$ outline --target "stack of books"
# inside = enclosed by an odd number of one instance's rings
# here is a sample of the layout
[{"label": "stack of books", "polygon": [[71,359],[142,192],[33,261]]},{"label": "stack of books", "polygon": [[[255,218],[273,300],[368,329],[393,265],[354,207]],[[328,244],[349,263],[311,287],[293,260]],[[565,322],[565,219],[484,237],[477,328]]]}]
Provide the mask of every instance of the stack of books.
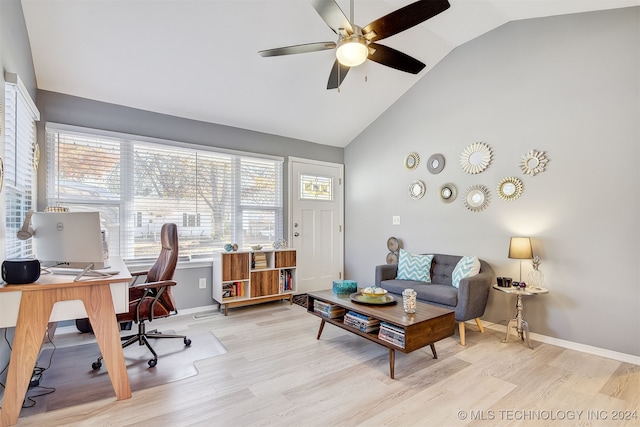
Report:
[{"label": "stack of books", "polygon": [[345,315],[345,309],[336,305],[317,300],[314,300],[314,312],[324,317],[331,318],[336,318]]},{"label": "stack of books", "polygon": [[232,283],[227,283],[223,284],[223,295],[222,293],[223,298],[241,297],[245,295],[244,292],[244,287],[242,282],[234,282]]},{"label": "stack of books", "polygon": [[253,254],[252,255],[252,267],[255,269],[263,269],[267,268],[267,263],[266,254],[263,252],[257,252]]},{"label": "stack of books", "polygon": [[380,326],[380,320],[353,311],[349,311],[345,314],[343,324],[350,326],[364,332],[377,332]]},{"label": "stack of books", "polygon": [[393,344],[399,347],[404,348],[405,344],[405,336],[404,329],[394,325],[385,322],[381,322],[379,331],[378,338]]},{"label": "stack of books", "polygon": [[293,285],[292,274],[291,270],[287,269],[280,271],[279,282],[279,292],[281,293],[287,291],[293,290]]}]

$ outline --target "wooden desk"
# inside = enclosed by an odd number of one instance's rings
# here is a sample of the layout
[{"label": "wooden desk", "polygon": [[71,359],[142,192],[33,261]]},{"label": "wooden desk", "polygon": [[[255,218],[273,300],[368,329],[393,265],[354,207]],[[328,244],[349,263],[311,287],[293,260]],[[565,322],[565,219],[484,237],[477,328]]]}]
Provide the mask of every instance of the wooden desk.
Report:
[{"label": "wooden desk", "polygon": [[61,320],[64,315],[54,313],[54,305],[74,300],[80,300],[83,304],[93,329],[118,401],[132,397],[126,369],[112,295],[112,285],[118,284],[116,289],[127,289],[131,276],[121,259],[110,259],[113,269],[120,273],[111,277],[73,282],[73,275],[62,275],[44,274],[34,284],[0,286],[0,300],[10,293],[19,294],[20,299],[12,350],[10,358],[2,407],[0,411],[0,426],[9,426],[17,423],[19,415],[48,324],[50,320]]}]

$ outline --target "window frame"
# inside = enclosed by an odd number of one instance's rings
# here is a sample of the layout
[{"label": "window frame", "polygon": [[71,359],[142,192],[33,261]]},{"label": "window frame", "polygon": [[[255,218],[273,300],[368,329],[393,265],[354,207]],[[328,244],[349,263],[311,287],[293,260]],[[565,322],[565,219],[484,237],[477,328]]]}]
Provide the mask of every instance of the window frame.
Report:
[{"label": "window frame", "polygon": [[[119,222],[117,237],[114,250],[112,250],[114,236],[109,237],[110,253],[121,257],[127,261],[138,261],[146,259],[145,257],[135,257],[133,249],[135,239],[132,235],[135,226],[140,225],[139,210],[134,204],[135,196],[124,183],[132,183],[135,177],[133,151],[146,146],[156,147],[160,149],[172,149],[194,153],[196,160],[199,152],[215,156],[228,156],[233,159],[235,178],[231,192],[233,200],[231,214],[233,219],[231,229],[231,240],[248,249],[255,242],[243,241],[243,219],[248,215],[247,211],[266,210],[274,213],[274,240],[283,235],[284,229],[284,159],[278,156],[266,155],[219,148],[210,146],[93,129],[49,122],[44,125],[47,143],[46,158],[46,198],[49,203],[58,202],[71,208],[79,205],[77,201],[69,200],[59,196],[54,189],[57,180],[55,162],[55,149],[50,142],[52,133],[71,133],[96,138],[103,138],[118,141],[122,150],[132,150],[127,155],[121,154],[120,160],[121,187],[119,199],[111,201],[101,200],[83,200],[83,206],[117,206]],[[242,171],[240,165],[244,159],[251,160],[273,162],[274,180],[274,204],[261,206],[243,205],[240,196]],[[175,212],[176,218],[168,222],[175,222],[179,225],[183,224],[183,214],[187,214],[187,222],[190,222],[189,217],[194,215],[196,225],[203,221],[202,214],[204,209],[199,211],[195,210]],[[226,241],[211,248],[206,255],[189,255],[183,250],[181,255],[191,258],[211,257],[214,252],[223,250]],[[197,165],[193,173],[197,176]],[[117,250],[122,245],[122,250]]]}]

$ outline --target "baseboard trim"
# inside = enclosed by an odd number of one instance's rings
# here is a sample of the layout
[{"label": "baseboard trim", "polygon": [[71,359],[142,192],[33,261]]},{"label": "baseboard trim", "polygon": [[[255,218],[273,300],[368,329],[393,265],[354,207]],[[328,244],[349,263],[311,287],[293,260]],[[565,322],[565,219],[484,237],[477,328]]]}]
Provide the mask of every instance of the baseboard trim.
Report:
[{"label": "baseboard trim", "polygon": [[[590,354],[632,364],[639,365],[640,367],[640,357],[624,353],[618,352],[583,344],[547,336],[531,332],[530,337],[532,340]],[[506,334],[506,326],[486,321],[482,321],[483,326]]]}]

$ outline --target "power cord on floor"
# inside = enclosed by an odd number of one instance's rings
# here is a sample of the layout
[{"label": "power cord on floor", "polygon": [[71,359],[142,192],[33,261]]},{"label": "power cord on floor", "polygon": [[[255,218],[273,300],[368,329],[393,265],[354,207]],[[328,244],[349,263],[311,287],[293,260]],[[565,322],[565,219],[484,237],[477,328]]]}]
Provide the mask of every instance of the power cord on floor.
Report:
[{"label": "power cord on floor", "polygon": [[[53,356],[57,348],[52,340],[51,340],[47,328],[47,332],[45,335],[47,338],[47,342],[53,346],[53,349],[51,353],[46,367],[40,367],[36,363],[29,386],[29,389],[33,389],[38,388],[42,390],[40,393],[30,396],[26,396],[22,406],[22,408],[30,408],[36,405],[37,402],[33,399],[53,393],[57,389],[50,387],[40,386],[40,381],[44,372],[51,366]],[[11,344],[7,337],[7,328],[4,328],[4,339],[10,351],[13,351]],[[0,377],[8,369],[9,363],[8,361],[0,373]],[[5,390],[7,390],[5,384],[0,382],[0,386]]]}]

